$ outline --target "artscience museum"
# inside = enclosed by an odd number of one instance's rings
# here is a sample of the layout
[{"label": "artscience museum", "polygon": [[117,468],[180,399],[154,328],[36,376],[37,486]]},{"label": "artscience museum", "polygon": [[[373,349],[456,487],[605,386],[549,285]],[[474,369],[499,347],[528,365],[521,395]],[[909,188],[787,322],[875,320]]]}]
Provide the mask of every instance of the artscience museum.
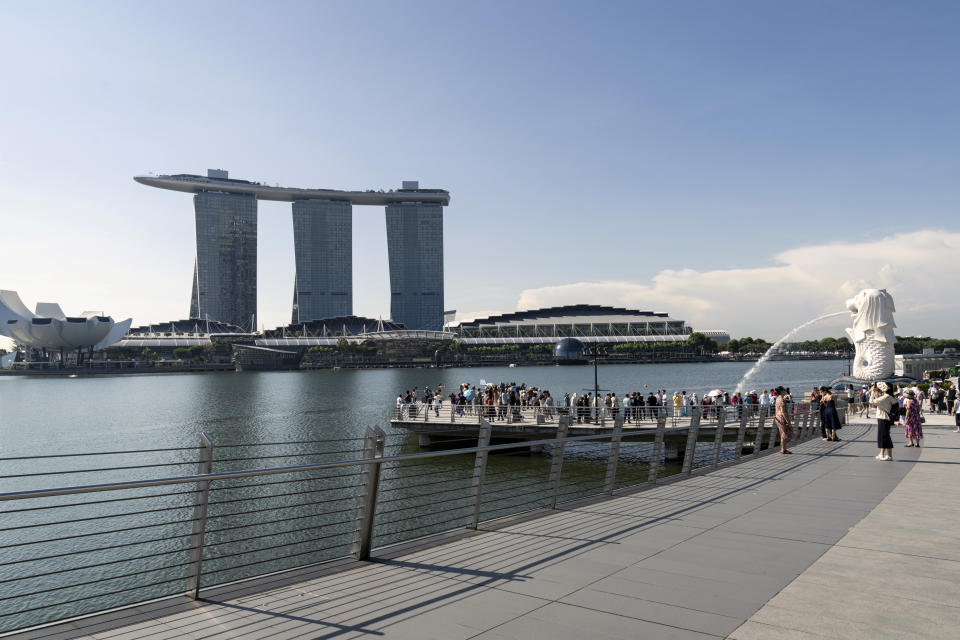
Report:
[{"label": "artscience museum", "polygon": [[46,352],[57,351],[63,353],[76,350],[78,362],[82,360],[84,350],[89,354],[118,342],[130,328],[131,318],[117,323],[110,317],[94,311],[86,311],[77,316],[66,316],[58,303],[37,303],[35,312],[31,312],[21,300],[16,291],[0,290],[0,335],[11,339],[25,349],[34,349]]}]

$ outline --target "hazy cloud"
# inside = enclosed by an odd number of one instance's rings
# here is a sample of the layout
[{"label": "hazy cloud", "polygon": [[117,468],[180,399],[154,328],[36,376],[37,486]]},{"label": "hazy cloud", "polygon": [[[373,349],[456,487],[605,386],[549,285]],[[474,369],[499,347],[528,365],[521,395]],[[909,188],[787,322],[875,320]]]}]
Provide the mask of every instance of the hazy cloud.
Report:
[{"label": "hazy cloud", "polygon": [[[701,271],[690,269],[661,271],[648,282],[615,281],[581,282],[523,290],[516,305],[519,310],[574,303],[604,304],[667,312],[699,329],[727,329],[735,336],[753,335],[773,339],[803,322],[824,313],[844,310],[844,301],[865,287],[887,288],[892,294],[899,309],[896,318],[900,335],[933,335],[952,338],[960,333],[957,312],[960,306],[955,294],[953,268],[960,256],[960,233],[931,229],[898,234],[867,242],[842,242],[793,248],[775,255],[773,265],[748,268]],[[826,326],[830,334],[839,335],[838,328],[846,323],[843,319]],[[728,243],[729,251],[741,253],[733,241]]]}]

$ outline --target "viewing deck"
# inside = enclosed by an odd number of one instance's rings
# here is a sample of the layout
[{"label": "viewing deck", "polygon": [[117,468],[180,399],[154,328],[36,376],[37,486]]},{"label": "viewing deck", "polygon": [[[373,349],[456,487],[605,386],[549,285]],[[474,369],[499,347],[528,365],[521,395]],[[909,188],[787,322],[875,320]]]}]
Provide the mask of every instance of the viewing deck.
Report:
[{"label": "viewing deck", "polygon": [[598,497],[482,524],[478,531],[459,530],[373,551],[372,561],[340,560],[205,590],[201,600],[174,597],[9,636],[17,639],[226,638],[443,638],[447,639],[610,638],[951,638],[960,626],[960,551],[954,538],[960,522],[960,505],[955,496],[960,469],[960,434],[953,433],[952,416],[928,416],[923,449],[903,449],[903,429],[895,429],[895,462],[876,461],[874,422],[854,421],[841,431],[842,442],[824,442],[817,437],[793,446],[794,455],[769,454],[653,487],[618,490],[612,498]]}]

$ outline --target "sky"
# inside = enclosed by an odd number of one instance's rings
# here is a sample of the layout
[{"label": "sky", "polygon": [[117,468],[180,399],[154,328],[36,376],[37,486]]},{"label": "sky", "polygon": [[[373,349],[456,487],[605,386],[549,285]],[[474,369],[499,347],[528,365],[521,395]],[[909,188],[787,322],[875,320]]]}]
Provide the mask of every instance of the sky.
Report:
[{"label": "sky", "polygon": [[[491,313],[582,302],[667,312],[698,329],[726,329],[733,335],[774,339],[808,319],[844,308],[844,301],[862,287],[887,287],[897,303],[898,334],[958,337],[960,304],[953,287],[960,246],[960,38],[960,4],[953,2],[713,2],[565,2],[561,1],[407,2],[0,2],[0,289],[18,290],[25,303],[58,301],[68,314],[90,309],[143,324],[187,317],[195,244],[190,195],[137,185],[133,175],[228,169],[233,177],[289,186],[359,190],[397,188],[404,179],[452,193],[445,215],[445,306],[466,319]],[[295,271],[290,204],[259,202],[258,324],[270,328],[288,323]],[[354,207],[354,313],[375,318],[390,316],[384,209]],[[816,326],[808,337],[842,334],[845,318]]]}]

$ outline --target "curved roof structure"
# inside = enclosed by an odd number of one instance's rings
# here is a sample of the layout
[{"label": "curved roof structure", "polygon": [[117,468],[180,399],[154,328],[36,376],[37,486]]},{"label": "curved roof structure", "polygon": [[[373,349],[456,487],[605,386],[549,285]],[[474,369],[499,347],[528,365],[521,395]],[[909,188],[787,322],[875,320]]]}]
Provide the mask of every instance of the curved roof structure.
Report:
[{"label": "curved roof structure", "polygon": [[507,313],[474,320],[460,324],[460,328],[522,323],[561,324],[573,322],[582,323],[638,322],[651,321],[669,321],[668,313],[634,310],[630,309],[587,304],[576,304]]},{"label": "curved roof structure", "polygon": [[77,316],[66,316],[57,303],[37,303],[35,314],[25,306],[16,291],[0,290],[0,335],[10,338],[22,345],[33,348],[66,349],[88,348],[101,349],[120,340],[130,327],[133,320],[129,319],[116,324],[111,317],[89,311]]},{"label": "curved roof structure", "polygon": [[261,200],[284,201],[288,202],[320,199],[346,201],[358,205],[384,206],[391,203],[418,202],[436,203],[445,206],[449,205],[450,195],[445,189],[403,189],[388,191],[348,191],[328,189],[310,189],[290,187],[270,186],[255,182],[228,178],[207,177],[191,174],[174,174],[172,175],[147,175],[135,176],[134,180],[142,184],[159,188],[190,193],[212,191],[247,195],[251,195]]},{"label": "curved roof structure", "polygon": [[[472,345],[525,344],[547,344],[566,337],[576,338],[586,343],[675,342],[685,341],[694,330],[683,321],[672,318],[666,313],[588,304],[576,304],[499,314],[462,323],[450,329],[456,332],[464,343]],[[729,335],[723,331],[710,331],[706,334],[719,342],[729,341]]]}]

